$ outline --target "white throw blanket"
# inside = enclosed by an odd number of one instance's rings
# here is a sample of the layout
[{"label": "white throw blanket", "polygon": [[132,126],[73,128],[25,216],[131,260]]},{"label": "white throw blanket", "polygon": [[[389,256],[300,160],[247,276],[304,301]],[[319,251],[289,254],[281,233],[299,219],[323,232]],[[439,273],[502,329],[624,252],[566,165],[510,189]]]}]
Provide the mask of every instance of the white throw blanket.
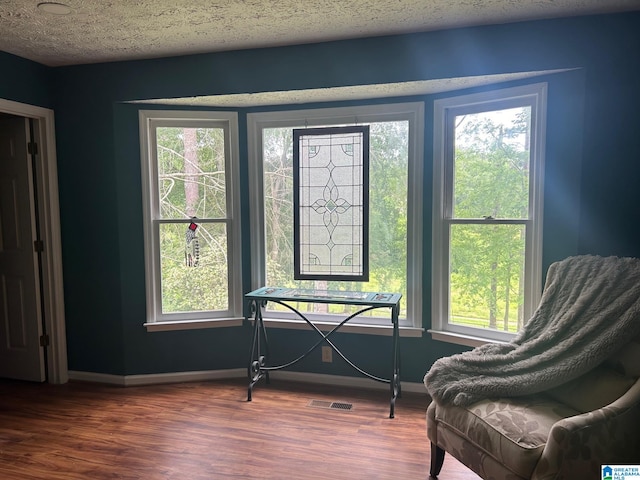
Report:
[{"label": "white throw blanket", "polygon": [[470,351],[437,360],[424,378],[425,387],[437,403],[464,406],[485,398],[501,396],[518,396],[540,392],[572,380],[594,368],[640,334],[640,259],[590,256],[576,256],[552,264],[549,269],[543,294],[538,308],[519,334],[509,344],[487,344]]}]

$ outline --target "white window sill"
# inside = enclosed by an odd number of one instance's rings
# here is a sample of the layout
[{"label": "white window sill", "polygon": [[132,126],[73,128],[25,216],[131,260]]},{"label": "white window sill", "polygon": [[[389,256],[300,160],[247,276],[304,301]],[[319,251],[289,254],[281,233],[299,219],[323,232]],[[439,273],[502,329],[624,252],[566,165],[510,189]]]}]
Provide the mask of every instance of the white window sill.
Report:
[{"label": "white window sill", "polygon": [[231,327],[242,326],[244,318],[242,317],[235,317],[233,318],[210,319],[198,320],[170,321],[158,322],[149,322],[144,324],[144,325],[148,332],[183,330]]},{"label": "white window sill", "polygon": [[480,337],[445,331],[433,330],[428,330],[434,340],[474,347],[480,346],[489,343],[508,343],[508,342],[499,340]]},{"label": "white window sill", "polygon": [[[343,333],[348,333],[391,336],[393,335],[393,325],[374,325],[358,323],[348,323],[341,326],[338,332]],[[264,318],[264,323],[267,328],[278,328],[289,329],[310,330],[309,326],[304,320],[288,319],[278,319]],[[425,329],[415,327],[403,326],[399,326],[399,333],[400,337],[421,337]],[[337,323],[314,321],[313,324],[320,330],[325,332],[331,330],[336,327]]]}]

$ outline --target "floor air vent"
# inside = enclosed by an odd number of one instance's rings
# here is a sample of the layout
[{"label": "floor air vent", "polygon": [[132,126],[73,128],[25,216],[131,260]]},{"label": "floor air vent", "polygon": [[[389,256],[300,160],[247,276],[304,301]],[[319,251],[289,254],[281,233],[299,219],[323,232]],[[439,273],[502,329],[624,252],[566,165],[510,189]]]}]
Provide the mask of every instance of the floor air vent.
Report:
[{"label": "floor air vent", "polygon": [[349,411],[353,410],[353,404],[345,402],[336,402],[321,400],[311,400],[308,405],[308,406],[317,408],[334,409],[338,410]]}]

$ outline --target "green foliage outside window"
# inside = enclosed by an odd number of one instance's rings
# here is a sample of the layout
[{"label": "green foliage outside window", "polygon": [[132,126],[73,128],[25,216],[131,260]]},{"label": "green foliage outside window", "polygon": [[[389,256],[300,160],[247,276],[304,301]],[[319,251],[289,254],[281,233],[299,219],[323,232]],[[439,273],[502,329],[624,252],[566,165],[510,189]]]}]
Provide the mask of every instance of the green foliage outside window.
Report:
[{"label": "green foliage outside window", "polygon": [[[162,305],[162,313],[222,310],[228,309],[228,278],[226,206],[225,169],[225,138],[223,128],[203,128],[163,127],[156,129],[160,224],[159,222]],[[186,233],[192,217],[196,217],[199,258],[196,266],[188,266],[185,257],[187,241]]]},{"label": "green foliage outside window", "polygon": [[[266,284],[275,286],[350,291],[381,291],[402,293],[406,299],[407,265],[407,243],[408,133],[408,121],[370,123],[370,282],[330,281],[294,281],[293,276],[293,212],[292,208],[293,190],[292,172],[293,160],[293,143],[292,127],[263,129],[263,150],[267,273]],[[300,309],[313,309],[317,312],[342,313],[349,310],[349,306],[329,306],[321,304],[299,304]],[[401,317],[406,315],[405,302],[403,298]]]},{"label": "green foliage outside window", "polygon": [[[530,109],[518,107],[495,115],[475,114],[457,118],[452,200],[453,220],[450,231],[450,309],[452,323],[515,332],[522,326],[524,251],[529,205],[529,143]],[[225,133],[223,128],[171,128],[156,128],[157,152],[162,313],[219,310],[228,309],[227,206],[225,179]],[[370,141],[370,282],[293,281],[292,127],[263,129],[264,201],[266,238],[266,285],[341,290],[398,292],[403,294],[401,317],[406,317],[407,269],[408,121],[372,123]],[[197,217],[200,258],[197,267],[188,267],[185,261],[186,232],[192,217]],[[345,306],[301,304],[300,309],[312,308],[321,313],[345,313]]]},{"label": "green foliage outside window", "polygon": [[[453,220],[460,220],[450,225],[450,296],[451,322],[455,324],[517,332],[522,326],[526,224],[529,213],[529,139],[530,109],[526,107],[456,117],[453,195]],[[511,224],[500,220],[515,220]],[[476,222],[464,222],[470,219]]]}]

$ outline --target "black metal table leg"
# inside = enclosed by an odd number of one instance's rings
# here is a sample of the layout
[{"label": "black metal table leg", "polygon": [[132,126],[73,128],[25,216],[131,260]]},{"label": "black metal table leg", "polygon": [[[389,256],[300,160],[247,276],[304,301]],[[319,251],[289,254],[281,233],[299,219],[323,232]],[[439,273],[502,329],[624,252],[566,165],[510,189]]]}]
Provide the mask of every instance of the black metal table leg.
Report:
[{"label": "black metal table leg", "polygon": [[248,370],[249,386],[248,385],[247,401],[252,401],[252,392],[253,386],[262,378],[266,376],[268,382],[268,373],[261,368],[265,366],[265,355],[262,354],[261,347],[261,337],[264,337],[265,343],[265,350],[268,351],[268,344],[263,320],[260,308],[257,301],[253,301],[250,308],[255,311],[254,320],[254,330]]},{"label": "black metal table leg", "polygon": [[393,328],[392,357],[392,373],[390,379],[390,391],[391,395],[390,406],[390,413],[389,418],[394,418],[395,412],[395,403],[397,398],[400,394],[401,385],[400,384],[399,359],[399,308],[397,305],[393,307],[391,312]]}]

